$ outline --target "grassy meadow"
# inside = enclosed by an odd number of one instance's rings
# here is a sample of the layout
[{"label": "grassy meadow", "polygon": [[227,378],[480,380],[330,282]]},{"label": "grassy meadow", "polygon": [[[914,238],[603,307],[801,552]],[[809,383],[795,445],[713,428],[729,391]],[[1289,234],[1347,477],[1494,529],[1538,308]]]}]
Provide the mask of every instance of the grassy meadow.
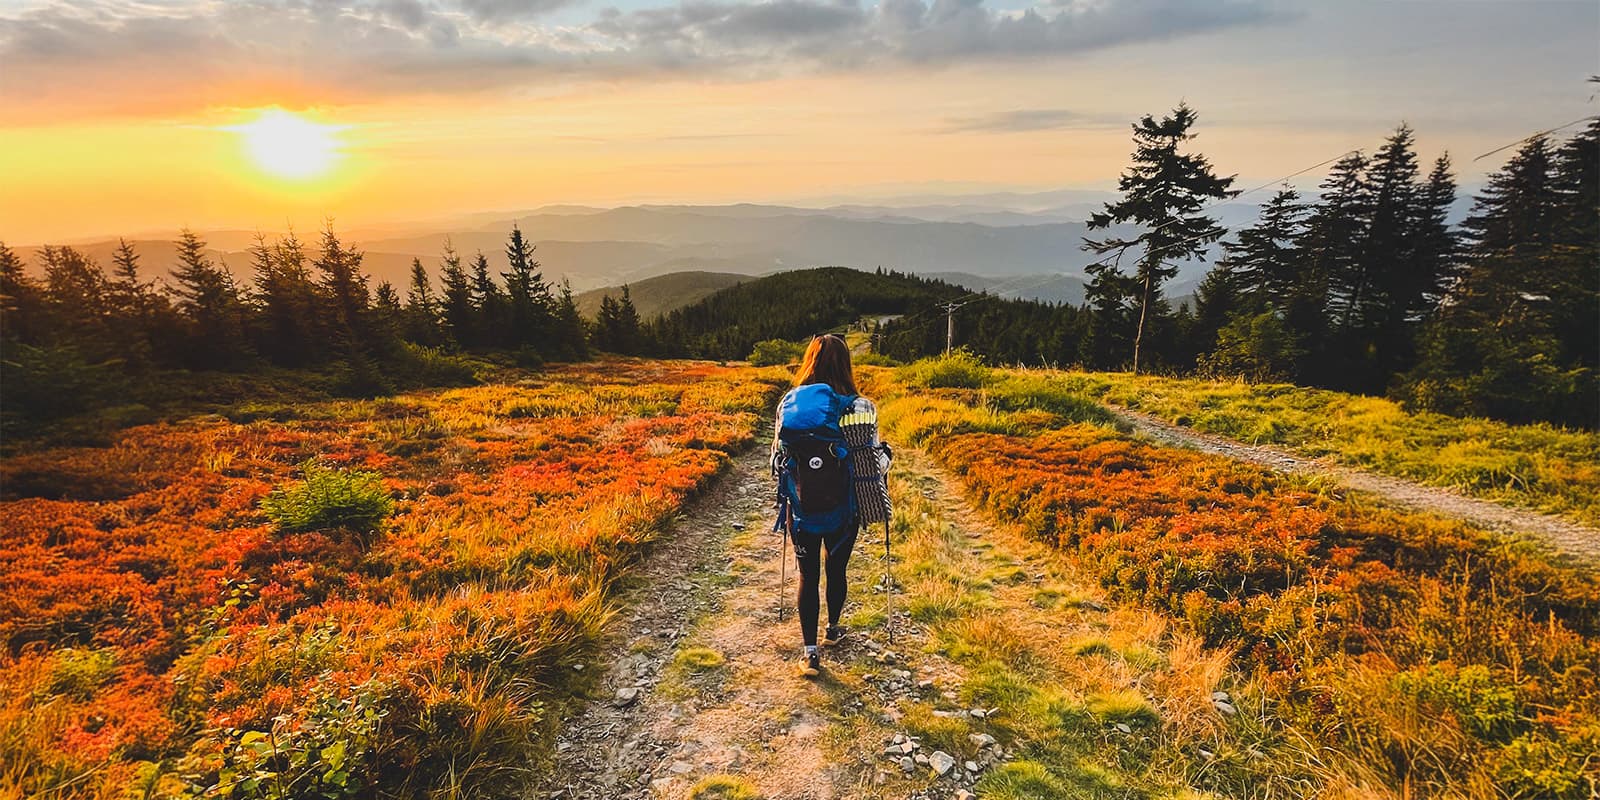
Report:
[{"label": "grassy meadow", "polygon": [[1600,433],[1543,424],[1515,425],[1488,419],[1455,417],[1429,412],[1409,412],[1392,400],[1284,384],[1205,380],[1129,374],[1040,371],[1054,385],[1092,399],[1140,411],[1192,429],[1255,444],[1279,445],[1304,455],[1330,458],[1343,463],[1568,517],[1591,526],[1600,526]]},{"label": "grassy meadow", "polygon": [[544,752],[555,711],[584,686],[571,665],[591,655],[612,608],[611,584],[658,528],[764,427],[781,375],[700,363],[614,361],[564,368],[513,383],[400,395],[388,399],[265,405],[122,430],[103,446],[22,448],[3,462],[0,535],[0,798],[490,796],[512,793]]},{"label": "grassy meadow", "polygon": [[[1115,600],[1158,612],[1180,631],[1148,645],[1174,659],[1188,635],[1205,645],[1185,658],[1227,651],[1231,697],[1255,698],[1254,712],[1232,705],[1216,719],[1242,747],[1206,748],[1206,770],[1186,776],[1191,786],[1229,797],[1435,797],[1590,798],[1600,785],[1600,681],[1600,581],[1590,572],[1554,566],[1523,545],[1437,517],[1392,511],[1342,497],[1312,480],[1284,477],[1222,458],[1140,442],[1117,429],[1109,412],[1059,375],[989,369],[960,356],[871,372],[867,392],[878,398],[890,440],[919,445],[957,478],[977,507],[1052,548]],[[1165,688],[1147,683],[1101,701],[1136,710],[1137,728],[1160,732],[1187,722],[1162,716]],[[1075,786],[1071,763],[1040,760],[1016,780],[1036,786]],[[999,649],[973,666],[1032,684],[1039,675]],[[1083,655],[1116,654],[1130,645],[1105,636],[1078,644]],[[1066,789],[1014,796],[1076,797]],[[1047,756],[1046,739],[1023,744]],[[1011,646],[1024,651],[1036,644],[1023,639]]]},{"label": "grassy meadow", "polygon": [[[739,451],[762,438],[787,370],[615,359],[480,385],[367,400],[260,401],[99,435],[93,443],[13,442],[0,473],[0,798],[225,797],[487,797],[515,795],[545,761],[560,711],[592,690],[594,671],[569,668],[595,656],[619,576],[667,520]],[[1540,454],[1553,471],[1515,497],[1504,485],[1488,495],[1535,504],[1583,496],[1585,434],[1406,414],[1382,402],[1309,391],[986,367],[961,354],[896,368],[861,366],[862,389],[879,402],[886,438],[906,452],[894,484],[904,607],[932,651],[964,670],[959,703],[996,710],[983,720],[950,716],[932,696],[901,704],[901,728],[953,752],[970,752],[974,733],[993,734],[1009,753],[977,786],[981,798],[1592,798],[1600,785],[1600,577],[1548,561],[1529,545],[1436,517],[1381,508],[1326,484],[1133,438],[1102,401],[1158,413],[1207,430],[1332,455],[1346,438],[1421,465],[1458,435],[1490,461]],[[992,540],[968,539],[949,521],[934,463],[997,529]],[[717,651],[684,651],[672,671],[719,670]],[[1225,427],[1277,414],[1287,420],[1268,438]],[[850,622],[866,630],[883,621],[870,595]],[[1408,432],[1407,447],[1356,436],[1356,429]]]}]

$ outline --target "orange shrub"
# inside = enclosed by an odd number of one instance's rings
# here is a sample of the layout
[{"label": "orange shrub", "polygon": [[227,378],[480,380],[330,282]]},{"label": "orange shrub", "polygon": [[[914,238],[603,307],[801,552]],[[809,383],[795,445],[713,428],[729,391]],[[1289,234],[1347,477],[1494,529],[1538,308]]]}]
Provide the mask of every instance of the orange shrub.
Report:
[{"label": "orange shrub", "polygon": [[[540,743],[541,723],[573,677],[566,665],[591,651],[609,611],[609,586],[658,525],[754,437],[778,383],[763,373],[699,363],[615,361],[558,370],[516,386],[489,386],[363,402],[334,402],[298,407],[286,422],[203,419],[128,429],[110,447],[57,449],[23,454],[0,466],[0,762],[0,795],[100,796],[138,784],[158,796],[208,792],[242,796],[294,774],[288,793],[453,790],[495,793]],[[276,532],[260,502],[311,457],[330,466],[381,472],[397,511],[368,546],[337,531]],[[355,762],[354,770],[323,759],[334,743]],[[258,736],[283,744],[282,752],[260,758]]]},{"label": "orange shrub", "polygon": [[[981,507],[1062,550],[1115,595],[1161,609],[1186,620],[1212,644],[1236,647],[1242,667],[1280,700],[1283,716],[1373,767],[1399,790],[1407,786],[1468,795],[1492,783],[1514,797],[1586,797],[1600,782],[1600,765],[1581,756],[1600,737],[1600,583],[1592,573],[1553,565],[1523,546],[1435,517],[1393,511],[1311,490],[1307,484],[1217,457],[1135,441],[1107,428],[994,412],[979,391],[945,393],[972,410],[949,409],[936,421],[899,399],[887,404],[892,434],[925,437],[930,454],[955,473]],[[1473,682],[1434,677],[1431,683],[1404,677],[1437,663]],[[1417,708],[1406,725],[1393,716],[1398,708]],[[891,384],[880,388],[891,397],[901,391]]]}]

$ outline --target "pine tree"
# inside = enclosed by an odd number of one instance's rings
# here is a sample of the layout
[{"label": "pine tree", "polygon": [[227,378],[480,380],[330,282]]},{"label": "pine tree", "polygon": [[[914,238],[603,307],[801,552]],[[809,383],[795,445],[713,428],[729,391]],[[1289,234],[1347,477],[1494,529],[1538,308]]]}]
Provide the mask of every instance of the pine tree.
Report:
[{"label": "pine tree", "polygon": [[148,284],[141,281],[138,266],[139,256],[131,244],[124,238],[119,238],[119,244],[112,256],[114,287],[123,297],[130,298],[128,302],[132,304],[132,298],[141,297],[148,289]]},{"label": "pine tree", "polygon": [[419,258],[414,258],[404,312],[406,339],[427,346],[437,346],[443,342],[440,302],[434,295],[429,275]]},{"label": "pine tree", "polygon": [[619,306],[618,318],[621,335],[629,354],[638,354],[642,352],[642,325],[640,317],[635,306],[632,302],[630,287],[625,283],[622,288],[622,296]]},{"label": "pine tree", "polygon": [[1224,256],[1216,265],[1232,275],[1232,287],[1240,303],[1247,304],[1253,313],[1269,307],[1281,309],[1285,307],[1293,287],[1298,283],[1302,262],[1297,243],[1303,235],[1307,208],[1300,201],[1300,194],[1291,187],[1284,187],[1263,205],[1257,223],[1238,232],[1235,240],[1223,243]]},{"label": "pine tree", "polygon": [[1121,272],[1114,261],[1090,264],[1085,268],[1092,278],[1085,288],[1085,299],[1090,319],[1084,338],[1080,342],[1077,358],[1092,368],[1120,368],[1126,365],[1126,359],[1134,344],[1130,335],[1136,327],[1141,286],[1138,280]]},{"label": "pine tree", "polygon": [[619,305],[616,299],[608,293],[602,295],[599,309],[596,316],[592,340],[595,347],[604,352],[617,352],[618,345],[615,339],[615,335]]},{"label": "pine tree", "polygon": [[1303,266],[1299,271],[1285,315],[1287,326],[1303,344],[1306,355],[1295,373],[1317,384],[1325,384],[1339,375],[1338,366],[1330,363],[1329,333],[1346,318],[1353,318],[1354,310],[1331,296],[1333,285],[1348,286],[1352,281],[1348,276],[1361,269],[1362,249],[1370,216],[1371,194],[1365,178],[1369,161],[1360,152],[1353,152],[1339,159],[1320,186],[1321,194],[1309,217],[1303,234],[1297,245]]},{"label": "pine tree", "polygon": [[1553,183],[1557,195],[1558,219],[1553,237],[1556,247],[1551,266],[1557,268],[1549,281],[1554,307],[1553,322],[1566,359],[1600,374],[1600,337],[1596,330],[1596,320],[1600,318],[1600,287],[1596,280],[1596,264],[1600,264],[1600,117],[1597,117],[1556,152]]},{"label": "pine tree", "polygon": [[313,363],[326,357],[320,350],[324,338],[318,290],[311,277],[303,246],[292,230],[282,239],[269,245],[264,236],[259,236],[251,250],[257,299],[261,308],[262,352],[276,363],[293,367]]},{"label": "pine tree", "polygon": [[1457,278],[1459,255],[1458,237],[1449,225],[1448,216],[1455,199],[1456,188],[1448,153],[1437,159],[1419,196],[1414,227],[1409,276],[1411,281],[1405,288],[1405,310],[1407,323],[1420,322],[1437,307],[1448,288]]},{"label": "pine tree", "polygon": [[563,280],[555,318],[555,339],[561,344],[560,348],[565,358],[572,360],[586,359],[590,355],[585,323],[576,305],[570,283]]},{"label": "pine tree", "polygon": [[[1594,117],[1580,133],[1572,138],[1556,152],[1553,184],[1561,211],[1555,237],[1558,242],[1571,246],[1594,248],[1600,241],[1600,215],[1595,212],[1600,206],[1600,117]],[[1600,84],[1600,78],[1590,79]]]},{"label": "pine tree", "polygon": [[462,346],[470,344],[474,339],[473,325],[475,320],[475,310],[473,306],[471,284],[459,256],[447,238],[441,260],[441,282],[443,293],[441,308],[447,338]]},{"label": "pine tree", "polygon": [[157,297],[149,284],[141,280],[138,263],[139,255],[127,240],[119,238],[119,245],[113,253],[113,279],[110,284],[108,297],[110,334],[132,366],[146,367],[153,357],[157,310]]},{"label": "pine tree", "polygon": [[1206,247],[1227,232],[1211,218],[1199,213],[1207,202],[1237,195],[1230,188],[1234,178],[1219,178],[1204,155],[1178,152],[1181,145],[1196,135],[1190,132],[1198,116],[1185,104],[1180,104],[1172,114],[1158,122],[1148,114],[1132,128],[1136,146],[1131,167],[1122,175],[1119,186],[1124,198],[1089,217],[1089,229],[1107,228],[1113,224],[1135,222],[1147,230],[1136,239],[1085,239],[1085,246],[1101,255],[1142,244],[1144,248],[1136,267],[1139,315],[1134,335],[1132,369],[1138,374],[1141,346],[1152,306],[1159,297],[1161,285],[1177,273],[1176,262],[1203,254]]},{"label": "pine tree", "polygon": [[0,340],[10,343],[37,343],[41,340],[44,310],[43,288],[31,277],[26,274],[22,258],[0,241]]},{"label": "pine tree", "polygon": [[381,281],[373,294],[372,306],[369,312],[371,319],[371,330],[374,342],[380,345],[385,355],[393,356],[396,343],[401,339],[404,322],[404,311],[398,293],[389,281]]},{"label": "pine tree", "polygon": [[506,295],[510,329],[508,344],[515,346],[537,344],[558,349],[560,344],[550,340],[553,333],[554,303],[538,269],[541,264],[532,257],[536,246],[526,240],[518,227],[514,225],[506,249],[509,271],[502,274],[507,290]]},{"label": "pine tree", "polygon": [[1348,315],[1341,325],[1348,330],[1362,330],[1368,344],[1379,346],[1387,343],[1386,328],[1396,315],[1395,309],[1406,306],[1400,290],[1406,282],[1406,265],[1410,257],[1410,237],[1417,187],[1418,165],[1413,147],[1414,135],[1409,127],[1402,124],[1377,152],[1369,165],[1366,181],[1371,193],[1371,204],[1360,256],[1352,270],[1337,276],[1332,288],[1335,298],[1342,301]]},{"label": "pine tree", "polygon": [[1519,247],[1538,247],[1549,242],[1561,219],[1559,198],[1551,179],[1552,156],[1548,142],[1544,137],[1537,137],[1525,144],[1511,159],[1503,169],[1490,176],[1481,195],[1476,198],[1473,209],[1463,224],[1468,252],[1475,257],[1482,257]]},{"label": "pine tree", "polygon": [[1544,420],[1593,428],[1600,425],[1600,343],[1596,342],[1594,320],[1600,317],[1600,293],[1595,285],[1596,244],[1561,242],[1566,221],[1600,215],[1593,191],[1584,189],[1585,182],[1600,178],[1583,148],[1600,148],[1600,126],[1590,126],[1568,158],[1552,159],[1548,142],[1541,138],[1530,141],[1489,179],[1466,225],[1470,236],[1465,269],[1423,331],[1417,365],[1402,377],[1400,395],[1408,405],[1450,413],[1492,416],[1517,422]]},{"label": "pine tree", "polygon": [[[112,287],[102,269],[81,252],[71,247],[46,246],[39,252],[45,274],[45,291],[59,318],[70,328],[95,328],[98,334],[110,312]],[[86,330],[80,330],[78,335],[95,335]]]},{"label": "pine tree", "polygon": [[370,301],[366,277],[361,271],[362,254],[358,251],[345,247],[329,223],[322,234],[321,252],[313,264],[321,274],[320,286],[327,328],[339,357],[350,358],[357,351],[372,346],[367,314]]},{"label": "pine tree", "polygon": [[187,323],[188,331],[184,352],[189,365],[207,368],[238,367],[250,355],[245,336],[243,307],[237,287],[228,271],[205,254],[206,243],[191,230],[184,228],[177,243],[178,263],[171,273],[175,283],[171,289],[177,300],[177,308]]},{"label": "pine tree", "polygon": [[1241,289],[1245,279],[1229,264],[1219,261],[1196,288],[1194,313],[1185,338],[1195,355],[1211,351],[1215,346],[1218,332],[1235,316],[1261,313],[1258,296],[1247,294]]},{"label": "pine tree", "polygon": [[472,295],[475,321],[472,327],[476,336],[474,343],[481,347],[505,346],[511,339],[506,333],[504,323],[504,310],[505,300],[491,274],[486,256],[480,250],[474,259],[472,275]]}]

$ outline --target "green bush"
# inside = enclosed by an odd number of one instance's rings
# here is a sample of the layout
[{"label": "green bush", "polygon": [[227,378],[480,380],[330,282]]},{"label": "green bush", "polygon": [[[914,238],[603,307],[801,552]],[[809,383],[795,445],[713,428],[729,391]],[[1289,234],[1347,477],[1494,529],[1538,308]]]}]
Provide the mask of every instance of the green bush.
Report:
[{"label": "green bush", "polygon": [[90,364],[74,346],[38,347],[7,341],[0,357],[0,384],[4,384],[3,411],[6,416],[40,420],[61,418],[99,405],[109,399],[121,396],[125,389],[120,365],[115,362]]},{"label": "green bush", "polygon": [[1270,311],[1255,315],[1237,315],[1218,331],[1216,348],[1213,352],[1200,356],[1201,371],[1214,375],[1241,376],[1253,383],[1283,378],[1291,373],[1296,361],[1304,352],[1297,344],[1293,335],[1275,312]]},{"label": "green bush", "polygon": [[1586,800],[1595,797],[1600,788],[1592,768],[1593,754],[1600,751],[1600,731],[1591,729],[1563,742],[1553,741],[1536,734],[1523,735],[1505,746],[1498,755],[1496,774],[1499,787],[1508,798],[1552,800]]},{"label": "green bush", "polygon": [[475,368],[470,361],[460,356],[450,354],[439,348],[406,343],[399,361],[399,370],[413,386],[468,386],[478,382]]},{"label": "green bush", "polygon": [[289,797],[322,798],[366,797],[372,794],[367,785],[384,716],[385,698],[391,687],[375,679],[352,689],[350,695],[341,697],[326,689],[317,688],[307,705],[273,721],[272,731],[237,731],[224,751],[224,764],[218,775],[218,785],[229,788],[222,796],[236,798],[278,798]]},{"label": "green bush", "polygon": [[1071,796],[1071,788],[1041,764],[1031,761],[1012,761],[999,766],[984,776],[976,786],[979,796],[999,800],[1063,800]]},{"label": "green bush", "polygon": [[803,357],[805,346],[799,343],[780,339],[772,339],[756,343],[748,359],[753,366],[763,367],[770,366],[782,366],[797,362]]},{"label": "green bush", "polygon": [[852,357],[853,364],[857,366],[868,366],[897,367],[902,363],[889,356],[878,353],[866,352]]},{"label": "green bush", "polygon": [[115,668],[115,656],[113,650],[107,649],[63,648],[52,654],[50,666],[45,680],[36,690],[43,695],[67,696],[81,701],[89,699],[101,685],[111,678]]},{"label": "green bush", "polygon": [[1514,686],[1496,682],[1487,666],[1469,665],[1459,669],[1430,665],[1402,672],[1395,677],[1396,690],[1413,696],[1423,703],[1446,709],[1455,714],[1463,728],[1476,737],[1488,741],[1506,741],[1515,733],[1520,724],[1520,707]]},{"label": "green bush", "polygon": [[902,381],[913,386],[925,388],[951,388],[974,389],[981,388],[992,381],[992,371],[981,363],[980,358],[963,347],[945,355],[923,359],[901,368],[899,376]]},{"label": "green bush", "polygon": [[393,510],[393,503],[382,483],[382,476],[375,472],[344,470],[325,467],[312,460],[303,465],[304,480],[288,487],[277,488],[262,500],[262,508],[283,533],[342,529],[364,534],[374,533]]},{"label": "green bush", "polygon": [[1159,715],[1144,697],[1137,692],[1131,691],[1102,692],[1091,694],[1085,701],[1086,709],[1097,718],[1110,723],[1123,723],[1131,726],[1152,725],[1159,723]]}]

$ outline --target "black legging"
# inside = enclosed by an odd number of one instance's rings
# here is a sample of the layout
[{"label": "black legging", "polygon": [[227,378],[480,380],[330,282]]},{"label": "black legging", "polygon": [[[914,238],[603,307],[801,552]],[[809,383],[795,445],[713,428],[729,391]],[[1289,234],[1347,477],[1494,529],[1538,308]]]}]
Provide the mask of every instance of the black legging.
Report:
[{"label": "black legging", "polygon": [[827,597],[829,625],[837,625],[847,594],[847,566],[856,537],[856,527],[853,523],[846,530],[822,535],[797,533],[792,537],[800,576],[797,604],[804,642],[809,647],[817,644],[819,605],[819,581],[821,570],[822,552],[826,547]]}]

